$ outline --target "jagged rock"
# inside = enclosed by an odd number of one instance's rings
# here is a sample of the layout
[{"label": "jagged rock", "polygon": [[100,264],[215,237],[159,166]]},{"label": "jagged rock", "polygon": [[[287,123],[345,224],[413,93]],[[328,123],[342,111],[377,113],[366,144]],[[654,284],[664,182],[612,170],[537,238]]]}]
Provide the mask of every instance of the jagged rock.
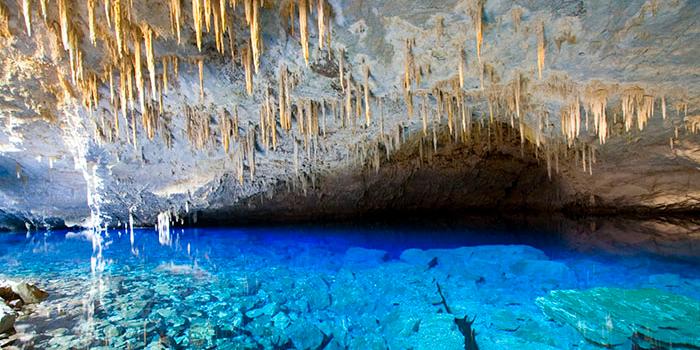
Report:
[{"label": "jagged rock", "polygon": [[21,297],[24,304],[34,304],[39,303],[47,298],[48,298],[49,294],[34,285],[24,282],[20,282],[12,285],[12,291]]},{"label": "jagged rock", "polygon": [[15,320],[16,320],[16,316],[14,312],[11,308],[0,302],[0,334],[7,332],[12,329],[13,329]]},{"label": "jagged rock", "polygon": [[662,344],[671,348],[700,347],[700,302],[691,298],[653,289],[630,290],[613,288],[597,288],[583,291],[569,290],[557,290],[544,297],[537,298],[536,303],[548,317],[577,329],[584,338],[593,343],[608,347],[623,345],[631,341],[639,343],[646,339],[653,343]]}]

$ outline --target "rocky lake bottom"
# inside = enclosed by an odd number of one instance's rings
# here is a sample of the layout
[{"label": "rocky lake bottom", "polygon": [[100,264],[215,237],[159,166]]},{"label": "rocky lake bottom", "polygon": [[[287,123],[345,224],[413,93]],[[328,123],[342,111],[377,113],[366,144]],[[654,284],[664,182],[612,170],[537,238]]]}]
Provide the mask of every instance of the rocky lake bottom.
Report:
[{"label": "rocky lake bottom", "polygon": [[[573,249],[556,238],[527,239],[533,235],[459,230],[406,233],[403,229],[296,227],[258,228],[174,229],[165,239],[152,229],[122,230],[110,230],[104,237],[102,259],[91,260],[95,255],[89,232],[65,231],[0,234],[0,281],[26,281],[48,292],[47,300],[4,308],[15,316],[14,328],[0,336],[0,347],[6,348],[235,349],[473,349],[677,349],[700,349],[700,271],[698,262],[644,254],[617,255],[595,250]],[[98,265],[98,272],[92,272],[91,263]]]}]

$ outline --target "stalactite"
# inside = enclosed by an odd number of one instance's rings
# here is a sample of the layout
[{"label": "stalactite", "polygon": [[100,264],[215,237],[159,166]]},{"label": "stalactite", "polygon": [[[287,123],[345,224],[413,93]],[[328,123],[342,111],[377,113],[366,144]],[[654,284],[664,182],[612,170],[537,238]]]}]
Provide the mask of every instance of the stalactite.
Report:
[{"label": "stalactite", "polygon": [[350,83],[350,75],[346,76],[345,107],[345,111],[343,120],[346,121],[354,120],[355,119],[351,118],[352,112],[352,106],[351,102],[352,94],[352,87]]},{"label": "stalactite", "polygon": [[588,162],[588,171],[590,176],[594,175],[593,174],[592,169],[593,162],[593,158],[594,152],[593,147],[589,146],[588,151],[589,149]]},{"label": "stalactite", "polygon": [[130,64],[128,68],[127,79],[127,88],[126,90],[128,94],[128,100],[130,109],[132,112],[135,108],[133,89],[133,76],[131,72],[133,68],[133,64]]},{"label": "stalactite", "polygon": [[518,73],[516,73],[516,78],[513,84],[513,97],[515,109],[515,112],[518,119],[521,120],[521,104],[522,82],[521,75],[518,71]]},{"label": "stalactite", "polygon": [[[113,0],[113,7],[112,14],[114,18],[114,22],[115,36],[117,44],[117,48],[120,59],[124,50],[124,46],[123,37],[124,33],[123,31],[124,29],[122,25],[122,15],[121,0]],[[59,3],[65,1],[67,0],[59,0]]]},{"label": "stalactite", "polygon": [[546,47],[544,28],[544,22],[541,22],[537,32],[538,37],[537,46],[537,58],[538,76],[541,81],[542,78],[542,72],[544,68],[545,62],[545,45]]},{"label": "stalactite", "polygon": [[90,42],[96,47],[96,32],[95,11],[96,5],[97,0],[87,0],[88,19],[89,33]]},{"label": "stalactite", "polygon": [[298,178],[299,176],[299,158],[298,141],[297,143],[295,139],[293,143],[294,147],[293,162],[295,177]]},{"label": "stalactite", "polygon": [[170,15],[171,29],[173,33],[177,39],[177,43],[180,44],[181,42],[181,21],[180,23],[181,17],[181,0],[170,0]]},{"label": "stalactite", "polygon": [[405,40],[405,56],[404,79],[403,84],[404,98],[406,105],[407,111],[407,115],[409,119],[413,116],[413,103],[412,82],[415,76],[415,65],[412,50],[413,45],[411,40]]},{"label": "stalactite", "polygon": [[317,13],[318,33],[319,49],[323,49],[324,45],[324,36],[326,32],[325,7],[325,0],[317,0]]},{"label": "stalactite", "polygon": [[204,81],[203,77],[204,71],[204,63],[203,58],[201,58],[197,60],[197,61],[199,77],[200,97],[200,101],[204,101]]},{"label": "stalactite", "polygon": [[280,119],[280,124],[283,130],[289,131],[291,127],[291,124],[288,125],[286,115],[286,103],[284,98],[285,94],[287,71],[286,65],[282,63],[279,67],[278,72],[278,108]]},{"label": "stalactite", "polygon": [[246,152],[248,161],[250,175],[251,179],[254,179],[256,167],[255,162],[255,132],[249,129],[247,136],[246,144],[247,148]]},{"label": "stalactite", "polygon": [[221,136],[221,142],[223,149],[224,153],[229,153],[230,138],[231,134],[232,123],[227,111],[225,109],[220,112],[220,121],[219,121]]},{"label": "stalactite", "polygon": [[[364,65],[364,93],[365,111],[366,127],[369,128],[371,121],[371,111],[369,97],[370,99],[369,82],[369,77],[370,73],[368,65]],[[323,0],[318,0],[321,1]]]},{"label": "stalactite", "polygon": [[309,59],[308,26],[308,8],[307,4],[308,0],[299,0],[298,9],[299,7],[299,16],[300,36],[301,46],[302,44],[303,56],[306,64],[308,67]]},{"label": "stalactite", "polygon": [[460,48],[459,53],[458,74],[459,72],[459,85],[460,89],[464,89],[465,77],[465,67],[466,57],[464,49]]},{"label": "stalactite", "polygon": [[236,53],[235,46],[236,39],[235,32],[233,28],[233,24],[232,21],[228,21],[228,31],[227,29],[229,36],[229,49],[231,53],[231,61],[233,64],[236,60]]},{"label": "stalactite", "polygon": [[212,4],[212,0],[203,0],[202,6],[203,10],[204,20],[206,31],[209,32],[211,31],[211,26]]},{"label": "stalactite", "polygon": [[139,97],[139,103],[141,111],[145,110],[145,100],[144,81],[142,72],[141,53],[141,34],[136,30],[132,32],[133,39],[134,55],[134,59],[133,63],[135,70],[135,78],[136,86]]},{"label": "stalactite", "polygon": [[59,16],[59,20],[61,32],[61,36],[64,49],[66,51],[70,49],[69,39],[68,36],[70,28],[69,27],[69,23],[68,8],[66,2],[68,0],[57,0],[58,2]]},{"label": "stalactite", "polygon": [[192,0],[192,9],[193,23],[193,27],[195,31],[196,39],[197,46],[200,53],[202,49],[202,17],[203,11],[202,4],[202,0]]},{"label": "stalactite", "polygon": [[252,59],[251,44],[249,40],[246,46],[243,51],[245,75],[246,85],[246,91],[250,97],[253,93],[253,78]]},{"label": "stalactite", "polygon": [[665,120],[667,115],[666,112],[666,103],[665,96],[662,96],[661,99],[661,103],[662,119]]},{"label": "stalactite", "polygon": [[339,69],[339,78],[342,92],[344,93],[346,88],[345,86],[344,67],[344,57],[345,53],[343,49],[339,49],[339,61],[338,65]]},{"label": "stalactite", "polygon": [[326,137],[326,104],[325,100],[322,100],[321,103],[322,119],[321,125],[322,133],[323,137]]},{"label": "stalactite", "polygon": [[[224,30],[221,26],[221,21],[219,13],[219,6],[214,6],[212,7],[214,14],[213,13],[214,26],[214,30],[216,49],[218,53],[222,54],[224,53],[223,34]],[[214,0],[217,1],[219,0]]]},{"label": "stalactite", "polygon": [[252,10],[253,4],[252,0],[244,0],[244,10],[246,22],[247,25],[250,26],[252,21]]},{"label": "stalactite", "polygon": [[483,12],[484,0],[470,0],[467,11],[469,15],[472,19],[473,24],[476,35],[476,49],[478,62],[481,63],[481,48],[483,40],[483,24],[482,20],[483,16]]},{"label": "stalactite", "polygon": [[384,101],[381,97],[379,100],[379,137],[382,138],[384,137]]},{"label": "stalactite", "polygon": [[[111,12],[111,0],[103,0],[103,4],[104,14],[107,25],[107,27],[111,29],[112,25]],[[45,5],[46,0],[41,0],[42,2],[42,6]],[[42,11],[44,10],[42,7]],[[46,22],[46,17],[45,20]]]},{"label": "stalactite", "polygon": [[227,18],[227,0],[217,0],[219,4],[218,11],[219,9],[220,21],[222,29],[226,29],[228,25]]},{"label": "stalactite", "polygon": [[164,56],[162,58],[162,67],[163,91],[166,95],[167,94],[169,89],[168,84],[169,86],[168,60],[169,62],[168,57]]},{"label": "stalactite", "polygon": [[47,0],[39,0],[40,2],[40,6],[42,18],[43,18],[44,22],[47,22]]},{"label": "stalactite", "polygon": [[134,150],[137,150],[138,145],[137,140],[137,136],[136,119],[135,112],[134,114],[133,110],[129,113],[131,114],[131,118],[132,138],[132,143]]},{"label": "stalactite", "polygon": [[141,28],[144,39],[144,44],[146,52],[147,67],[149,72],[149,77],[151,85],[152,99],[156,100],[156,81],[155,60],[155,56],[153,46],[153,30],[148,24],[143,24]]},{"label": "stalactite", "polygon": [[[252,0],[252,16],[250,25],[251,41],[252,53],[255,71],[256,75],[259,69],[260,63],[260,57],[262,53],[263,45],[261,35],[261,30],[259,22],[259,6],[260,8],[259,1],[261,0]],[[308,65],[308,58],[307,63]]]},{"label": "stalactite", "polygon": [[127,84],[127,75],[127,71],[126,62],[122,61],[120,68],[119,75],[120,79],[119,88],[119,99],[122,115],[126,121],[127,115],[127,97],[128,95],[126,90]]},{"label": "stalactite", "polygon": [[428,116],[427,103],[427,94],[424,94],[422,99],[421,110],[422,122],[422,126],[423,136],[425,137],[428,135],[427,130],[427,120]]},{"label": "stalactite", "polygon": [[31,37],[32,33],[31,26],[31,0],[22,0],[22,13],[24,17],[25,24],[28,36]]}]

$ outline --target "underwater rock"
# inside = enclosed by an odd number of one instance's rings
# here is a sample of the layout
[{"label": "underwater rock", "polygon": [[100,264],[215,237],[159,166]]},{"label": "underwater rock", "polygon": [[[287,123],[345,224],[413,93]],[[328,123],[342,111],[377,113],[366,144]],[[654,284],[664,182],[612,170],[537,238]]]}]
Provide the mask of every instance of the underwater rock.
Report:
[{"label": "underwater rock", "polygon": [[575,275],[566,265],[560,262],[545,260],[523,260],[512,265],[511,272],[518,276],[526,276],[529,281],[536,280],[540,284],[549,287],[567,288],[574,287]]},{"label": "underwater rock", "polygon": [[286,329],[290,324],[290,320],[288,316],[284,313],[282,312],[278,312],[273,318],[272,316],[272,321],[275,328],[282,330]]},{"label": "underwater rock", "polygon": [[672,348],[700,348],[700,330],[697,326],[700,322],[700,302],[691,298],[654,289],[644,289],[630,290],[614,288],[596,288],[584,291],[568,290],[557,290],[544,297],[537,298],[536,303],[548,317],[575,328],[589,342],[607,347],[626,345],[631,341],[641,348],[647,348],[641,343],[650,342]]},{"label": "underwater rock", "polygon": [[12,291],[12,287],[9,285],[2,285],[2,282],[0,282],[0,298],[1,298],[7,302],[18,300],[20,299],[19,295]]},{"label": "underwater rock", "polygon": [[507,349],[530,350],[556,350],[561,348],[554,347],[541,343],[535,342],[531,342],[521,338],[507,335],[500,334],[486,342],[483,341],[480,343],[479,350],[502,350]]},{"label": "underwater rock", "polygon": [[324,339],[324,336],[320,330],[315,326],[307,321],[303,320],[297,320],[287,329],[287,333],[294,346],[298,349],[317,349]]},{"label": "underwater rock", "polygon": [[418,326],[418,331],[411,336],[409,341],[413,346],[414,349],[419,350],[450,349],[461,350],[465,349],[465,339],[458,329],[453,315],[445,314],[436,314],[421,320]]},{"label": "underwater rock", "polygon": [[7,306],[0,302],[0,334],[10,331],[14,327],[14,323],[16,319],[16,316],[14,312],[11,308]]},{"label": "underwater rock", "polygon": [[18,295],[19,295],[22,300],[25,304],[35,304],[40,302],[48,298],[49,294],[46,292],[31,284],[25,282],[22,282],[12,285],[12,291]]},{"label": "underwater rock", "polygon": [[650,285],[656,285],[668,287],[678,287],[682,285],[682,280],[679,275],[675,274],[665,273],[666,274],[661,274],[649,275],[648,280]]},{"label": "underwater rock", "polygon": [[260,316],[265,315],[271,316],[275,313],[277,306],[275,303],[270,303],[260,308],[254,309],[247,312],[246,311],[246,316],[250,318],[256,318]]},{"label": "underwater rock", "polygon": [[350,247],[346,252],[343,260],[346,266],[361,267],[373,267],[378,265],[386,261],[389,257],[387,252],[382,250],[361,248],[359,247]]}]

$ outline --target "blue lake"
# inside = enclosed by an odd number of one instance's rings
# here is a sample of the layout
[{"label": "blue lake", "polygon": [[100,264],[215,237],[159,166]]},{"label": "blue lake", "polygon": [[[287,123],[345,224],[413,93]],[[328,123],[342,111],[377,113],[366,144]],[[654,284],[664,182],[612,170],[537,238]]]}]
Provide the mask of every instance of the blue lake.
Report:
[{"label": "blue lake", "polygon": [[[0,234],[0,279],[26,280],[49,292],[50,297],[42,303],[25,306],[17,320],[14,334],[0,338],[0,345],[45,348],[100,348],[362,349],[470,349],[469,336],[456,320],[468,320],[479,349],[599,349],[601,345],[623,348],[692,348],[700,343],[699,312],[692,312],[700,300],[700,272],[697,261],[632,251],[622,255],[595,247],[576,246],[556,232],[477,231],[457,228],[397,227],[387,225],[378,227],[320,226],[172,229],[165,245],[154,229],[134,229],[133,244],[128,230],[110,230],[103,236],[104,271],[91,272],[91,258],[95,256],[89,232],[65,231]],[[551,292],[559,290],[581,293],[582,306]],[[629,304],[624,304],[626,290],[643,290],[642,295],[630,294]],[[624,312],[631,306],[641,305],[631,320]],[[662,311],[666,303],[683,307]]]}]

